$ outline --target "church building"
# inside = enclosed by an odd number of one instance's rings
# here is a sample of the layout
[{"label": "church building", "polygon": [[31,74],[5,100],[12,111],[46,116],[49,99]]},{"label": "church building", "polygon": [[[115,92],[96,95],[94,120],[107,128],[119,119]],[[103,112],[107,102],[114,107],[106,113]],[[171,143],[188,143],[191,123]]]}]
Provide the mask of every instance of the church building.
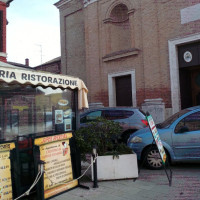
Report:
[{"label": "church building", "polygon": [[54,5],[60,10],[61,42],[61,59],[62,73],[77,76],[84,80],[89,90],[89,104],[101,103],[105,106],[135,106],[144,108],[156,105],[163,107],[163,119],[187,107],[200,105],[200,4],[199,0],[188,1],[182,0],[61,0]]}]

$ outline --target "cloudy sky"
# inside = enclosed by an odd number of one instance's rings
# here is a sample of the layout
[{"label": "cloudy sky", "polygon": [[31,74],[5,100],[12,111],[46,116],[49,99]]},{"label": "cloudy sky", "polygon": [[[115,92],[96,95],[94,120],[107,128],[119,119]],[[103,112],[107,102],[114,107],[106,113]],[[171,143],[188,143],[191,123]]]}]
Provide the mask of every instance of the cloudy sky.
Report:
[{"label": "cloudy sky", "polygon": [[55,58],[61,55],[60,50],[60,33],[59,14],[59,10],[53,5],[59,0],[14,0],[7,9],[7,18],[8,22],[7,29],[7,50],[8,56],[6,60],[19,63],[24,64],[26,58],[29,58],[29,63],[31,67],[33,67],[50,60]]}]

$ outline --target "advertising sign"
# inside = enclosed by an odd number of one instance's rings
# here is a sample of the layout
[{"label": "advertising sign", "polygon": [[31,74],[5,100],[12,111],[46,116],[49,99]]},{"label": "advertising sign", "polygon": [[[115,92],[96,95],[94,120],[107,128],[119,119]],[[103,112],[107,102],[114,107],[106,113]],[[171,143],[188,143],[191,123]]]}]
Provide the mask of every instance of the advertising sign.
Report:
[{"label": "advertising sign", "polygon": [[78,185],[78,181],[73,179],[73,175],[71,159],[70,151],[69,140],[72,136],[72,133],[65,133],[63,134],[57,135],[39,138],[35,139],[35,145],[39,146],[40,154],[40,160],[44,161],[45,162],[44,167],[45,172],[44,175],[44,198],[46,199],[50,197],[65,191],[74,187]]},{"label": "advertising sign", "polygon": [[147,116],[147,120],[149,124],[153,137],[158,148],[161,158],[163,163],[165,164],[166,160],[166,154],[161,140],[156,127],[152,117],[151,115],[149,116]]},{"label": "advertising sign", "polygon": [[14,143],[3,143],[5,144],[0,144],[0,200],[11,200],[13,199],[12,190],[11,170],[10,154],[10,150],[11,150],[16,147]]},{"label": "advertising sign", "polygon": [[72,126],[72,122],[71,118],[68,119],[64,119],[64,129],[65,131],[69,131],[72,130],[71,124]]},{"label": "advertising sign", "polygon": [[63,110],[55,110],[55,124],[62,124],[63,122]]}]

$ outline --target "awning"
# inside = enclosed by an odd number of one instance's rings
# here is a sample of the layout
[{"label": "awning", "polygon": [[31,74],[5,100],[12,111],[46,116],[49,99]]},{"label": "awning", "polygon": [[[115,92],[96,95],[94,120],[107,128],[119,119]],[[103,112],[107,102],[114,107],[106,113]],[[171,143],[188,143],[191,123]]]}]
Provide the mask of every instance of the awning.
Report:
[{"label": "awning", "polygon": [[67,88],[74,89],[78,88],[78,107],[81,111],[82,108],[88,108],[88,103],[87,96],[88,90],[85,85],[83,81],[81,79],[71,76],[64,75],[60,74],[54,74],[49,72],[39,71],[34,70],[27,68],[22,68],[18,67],[2,62],[0,62],[0,80],[1,80],[7,83],[18,82],[16,83],[25,84],[38,85],[46,87],[53,87],[66,89]]}]

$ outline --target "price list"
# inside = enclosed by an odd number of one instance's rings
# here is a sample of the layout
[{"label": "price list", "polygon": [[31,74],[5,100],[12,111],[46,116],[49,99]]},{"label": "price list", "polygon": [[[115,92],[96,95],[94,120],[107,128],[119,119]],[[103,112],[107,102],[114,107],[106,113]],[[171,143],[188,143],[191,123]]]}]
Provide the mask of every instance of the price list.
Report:
[{"label": "price list", "polygon": [[12,187],[11,172],[10,155],[10,150],[14,148],[15,147],[14,143],[6,143],[4,144],[0,144],[0,200],[11,200],[13,199],[12,192]]},{"label": "price list", "polygon": [[70,155],[69,140],[64,140],[66,141],[61,141],[48,144],[40,147],[41,160],[45,160],[45,164],[44,185],[44,190],[47,190],[61,184],[65,182],[65,183],[72,180],[73,179],[72,170],[71,160]]},{"label": "price list", "polygon": [[[57,137],[51,136],[53,137],[44,138],[45,143],[41,142],[42,141],[40,138],[40,142],[35,142],[41,144],[40,147],[40,159],[45,162],[44,167],[45,172],[44,175],[44,198],[48,198],[59,193],[76,186],[78,184],[77,181],[73,180],[73,175],[71,159],[69,141],[69,135],[63,135],[63,137]],[[70,137],[72,136],[70,133]]]}]

